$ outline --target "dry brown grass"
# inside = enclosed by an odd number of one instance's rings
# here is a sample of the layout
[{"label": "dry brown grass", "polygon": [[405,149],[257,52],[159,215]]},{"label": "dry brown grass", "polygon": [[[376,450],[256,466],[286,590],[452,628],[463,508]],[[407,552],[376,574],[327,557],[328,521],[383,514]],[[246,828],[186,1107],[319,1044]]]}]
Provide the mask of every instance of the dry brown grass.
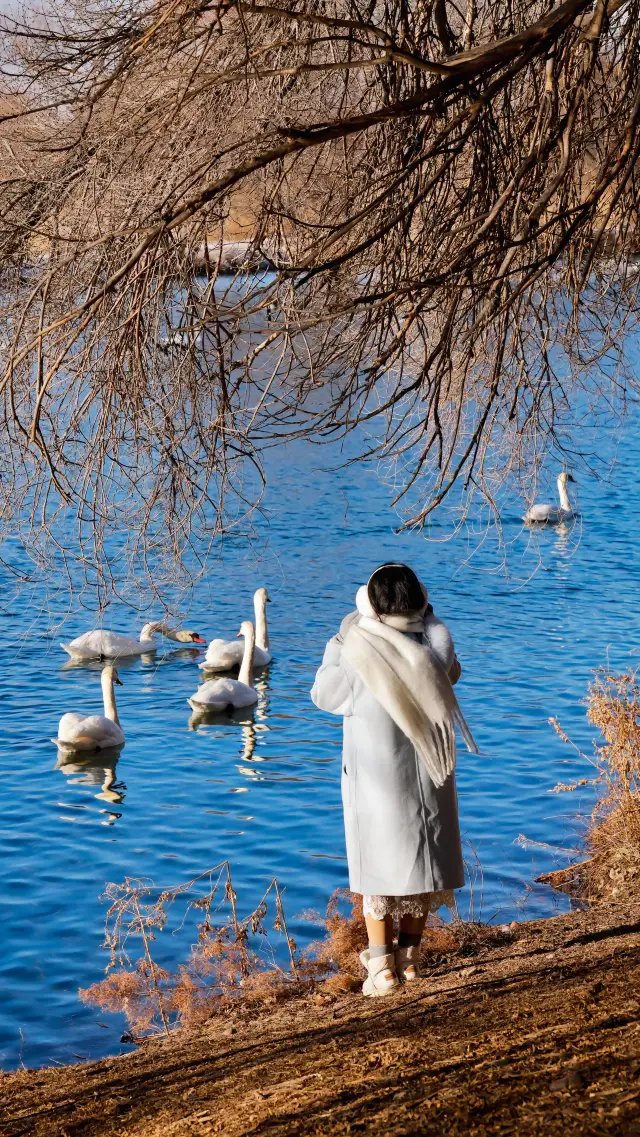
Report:
[{"label": "dry brown grass", "polygon": [[229,1024],[215,1020],[200,1030],[178,1032],[161,1045],[152,1040],[133,1054],[67,1066],[18,1071],[0,1079],[0,1137],[335,1137],[405,1137],[416,1134],[437,1137],[637,1137],[640,1100],[639,1072],[640,903],[626,902],[519,924],[518,942],[482,951],[468,969],[457,958],[437,968],[417,990],[392,996],[382,1004],[350,995],[295,1000]]},{"label": "dry brown grass", "polygon": [[314,962],[318,976],[325,975],[325,990],[331,993],[339,993],[354,989],[363,981],[358,958],[359,954],[367,945],[367,936],[362,907],[362,896],[350,892],[346,889],[338,889],[331,896],[324,916],[314,913],[309,915],[324,927],[325,936],[311,945],[306,954],[307,959]]},{"label": "dry brown grass", "polygon": [[[182,885],[161,892],[151,883],[127,878],[122,885],[108,884],[105,895],[111,902],[106,918],[105,945],[110,954],[105,977],[80,993],[82,1000],[108,1012],[124,1012],[129,1025],[126,1040],[139,1041],[153,1033],[168,1033],[176,1027],[195,1027],[216,1016],[251,1016],[263,1008],[291,999],[313,996],[320,1002],[332,1002],[336,996],[360,989],[363,977],[358,955],[368,943],[361,896],[339,888],[330,897],[325,914],[307,913],[307,917],[323,927],[323,936],[301,953],[289,934],[279,884],[274,878],[256,908],[247,916],[240,919],[228,861]],[[469,955],[505,938],[505,930],[457,918],[450,924],[431,914],[423,939],[423,965],[431,969],[456,954]],[[173,972],[159,967],[154,958],[152,946],[158,935],[175,927],[170,918],[173,904],[181,898],[187,903],[177,906],[179,927],[195,915],[197,937],[186,958]],[[277,964],[277,946],[286,948],[288,968]],[[278,945],[268,942],[271,929],[280,937]]]},{"label": "dry brown grass", "polygon": [[[323,990],[337,994],[360,988],[363,976],[358,957],[360,952],[367,946],[367,935],[362,906],[362,896],[345,889],[338,889],[331,895],[325,915],[311,914],[324,928],[324,937],[311,945],[304,957],[305,965],[311,965],[315,979],[323,979]],[[495,927],[472,920],[463,920],[458,916],[448,924],[438,914],[430,914],[421,943],[423,968],[429,969],[455,954],[470,954],[492,943],[502,942],[512,933],[503,927]]]},{"label": "dry brown grass", "polygon": [[[587,718],[601,733],[603,741],[595,746],[594,761],[598,771],[597,783],[601,791],[584,835],[584,847],[589,859],[564,869],[542,875],[537,879],[592,902],[600,902],[640,893],[640,690],[635,673],[613,676],[603,672],[597,675],[589,690]],[[572,742],[555,721],[555,729],[566,742]]]},{"label": "dry brown grass", "polygon": [[[82,1000],[109,1012],[124,1012],[129,1024],[128,1036],[133,1042],[157,1032],[169,1033],[175,1026],[194,1026],[216,1015],[228,1013],[240,1003],[246,1008],[272,1004],[308,991],[313,982],[312,969],[297,957],[297,947],[288,931],[279,883],[274,878],[257,906],[244,919],[238,916],[237,898],[227,861],[174,888],[158,891],[151,882],[127,878],[121,885],[109,884],[104,895],[112,902],[107,913],[104,946],[110,951],[105,978],[79,993]],[[185,961],[174,972],[160,968],[153,957],[153,944],[163,930],[174,927],[170,919],[172,906],[179,900],[179,927],[195,917],[196,938]],[[290,965],[285,969],[278,965],[267,935],[272,928],[284,942]]]},{"label": "dry brown grass", "polygon": [[[110,953],[106,977],[79,993],[82,999],[104,1011],[125,1013],[129,1025],[128,1038],[132,1041],[179,1026],[194,1027],[215,1016],[253,1013],[259,1009],[295,997],[310,996],[322,982],[322,999],[359,988],[362,979],[358,956],[367,941],[361,898],[341,888],[331,896],[324,916],[311,912],[307,916],[323,926],[326,934],[301,954],[288,934],[280,890],[275,879],[251,915],[240,920],[229,868],[227,863],[181,886],[158,893],[150,883],[127,879],[122,885],[108,885],[106,895],[112,902],[106,917],[105,945]],[[187,960],[171,972],[156,966],[151,947],[158,933],[168,927],[170,907],[180,896],[189,898],[182,922],[193,912],[198,912],[197,941],[192,945]],[[272,927],[287,944],[290,965],[286,970],[277,965],[274,950],[264,951],[270,897],[276,904]],[[129,953],[130,940],[142,945],[144,954],[135,961]],[[198,889],[204,879],[209,886],[203,896]]]}]

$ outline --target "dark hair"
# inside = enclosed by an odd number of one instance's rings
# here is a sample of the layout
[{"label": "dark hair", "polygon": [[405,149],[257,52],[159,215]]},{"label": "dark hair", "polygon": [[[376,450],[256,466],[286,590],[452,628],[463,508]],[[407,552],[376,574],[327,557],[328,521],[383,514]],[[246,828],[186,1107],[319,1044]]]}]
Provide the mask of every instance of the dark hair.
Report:
[{"label": "dark hair", "polygon": [[425,606],[425,598],[420,583],[415,573],[407,565],[387,562],[374,571],[368,583],[368,597],[377,615],[395,615],[410,611],[419,611]]}]

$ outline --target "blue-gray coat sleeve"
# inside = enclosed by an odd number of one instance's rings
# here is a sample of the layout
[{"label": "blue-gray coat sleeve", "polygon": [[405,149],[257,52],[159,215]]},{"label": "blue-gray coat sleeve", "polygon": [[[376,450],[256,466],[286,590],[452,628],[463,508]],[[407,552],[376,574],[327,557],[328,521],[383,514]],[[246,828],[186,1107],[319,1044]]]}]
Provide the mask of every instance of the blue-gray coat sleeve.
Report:
[{"label": "blue-gray coat sleeve", "polygon": [[357,612],[353,612],[343,620],[339,633],[327,643],[322,663],[317,673],[311,693],[311,699],[318,708],[340,716],[350,716],[353,712],[353,692],[351,682],[341,657],[343,638],[352,621],[357,618]]}]

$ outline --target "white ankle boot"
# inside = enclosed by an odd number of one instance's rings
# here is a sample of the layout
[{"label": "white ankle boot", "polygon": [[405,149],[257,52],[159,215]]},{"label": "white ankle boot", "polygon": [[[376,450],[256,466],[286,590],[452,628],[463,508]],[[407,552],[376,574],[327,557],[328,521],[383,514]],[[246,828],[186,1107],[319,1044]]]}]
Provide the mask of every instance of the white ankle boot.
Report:
[{"label": "white ankle boot", "polygon": [[369,954],[369,948],[360,953],[359,960],[368,973],[362,988],[363,995],[367,996],[380,997],[390,994],[400,986],[398,978],[396,974],[394,953],[390,953],[370,959]]},{"label": "white ankle boot", "polygon": [[420,964],[420,950],[419,945],[400,948],[396,948],[395,953],[395,969],[399,980],[408,984],[421,977]]}]

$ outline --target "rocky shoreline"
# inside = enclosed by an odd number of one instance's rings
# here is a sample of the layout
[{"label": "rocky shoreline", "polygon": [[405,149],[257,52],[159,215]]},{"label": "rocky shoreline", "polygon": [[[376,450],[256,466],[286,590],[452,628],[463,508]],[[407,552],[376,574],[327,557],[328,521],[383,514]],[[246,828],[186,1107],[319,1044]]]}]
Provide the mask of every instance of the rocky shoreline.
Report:
[{"label": "rocky shoreline", "polygon": [[358,994],[328,995],[322,992],[279,1006],[263,1007],[258,1014],[217,1019],[197,1032],[180,1031],[168,1039],[146,1042],[136,1053],[77,1066],[22,1071],[0,1078],[0,1137],[171,1137],[314,1134],[424,1134],[460,1137],[513,1134],[546,1137],[589,1134],[640,1136],[640,902],[573,912],[545,920],[521,923],[507,943],[463,948],[414,987],[384,1000],[363,1000]]}]

